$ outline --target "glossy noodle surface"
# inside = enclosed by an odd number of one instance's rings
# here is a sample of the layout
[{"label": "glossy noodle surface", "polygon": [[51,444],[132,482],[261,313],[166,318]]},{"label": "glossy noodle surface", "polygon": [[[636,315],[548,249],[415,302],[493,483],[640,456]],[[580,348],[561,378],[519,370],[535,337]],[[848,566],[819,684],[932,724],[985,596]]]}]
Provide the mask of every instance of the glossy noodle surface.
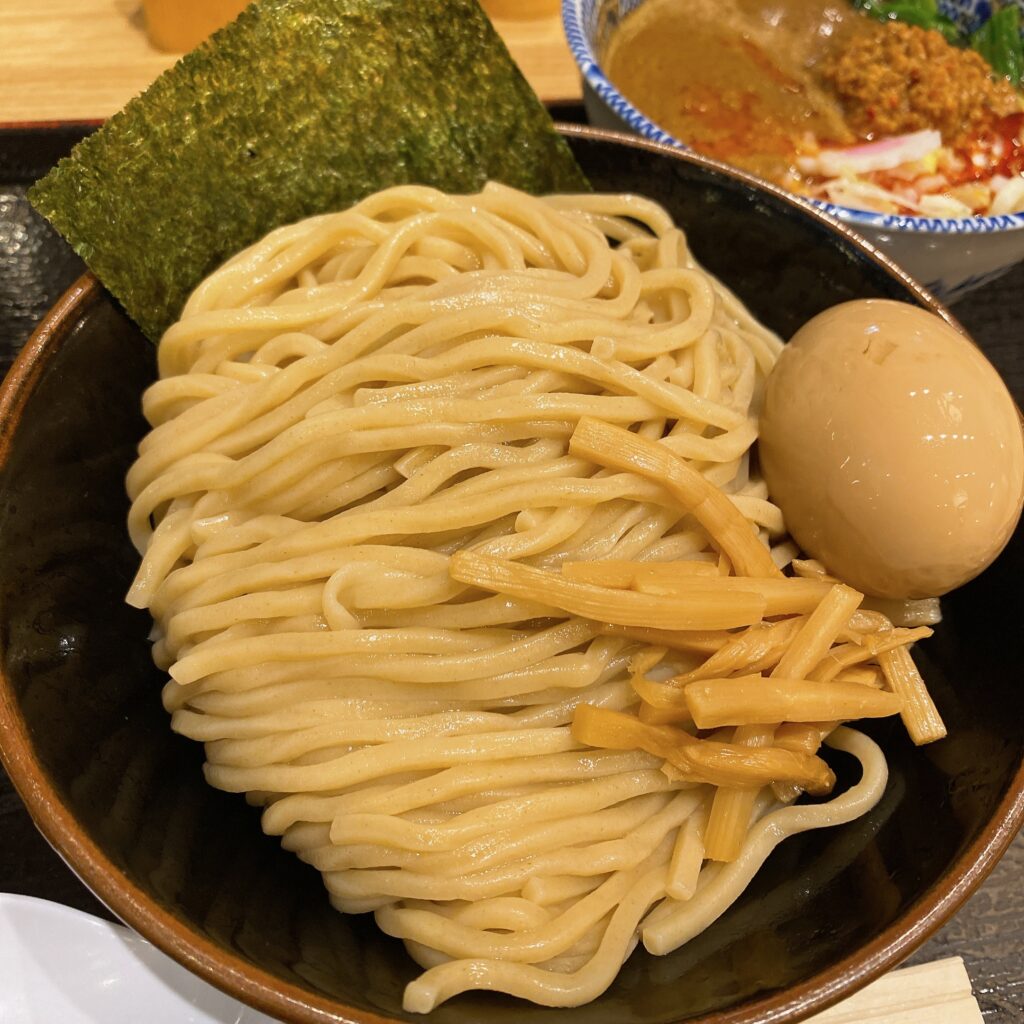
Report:
[{"label": "glossy noodle surface", "polygon": [[[467,988],[494,989],[552,1006],[580,1005],[603,992],[638,941],[661,954],[697,935],[732,903],[777,843],[792,833],[851,820],[877,803],[886,785],[886,763],[873,741],[842,728],[828,741],[861,761],[861,781],[824,804],[789,806],[812,776],[771,774],[750,791],[719,771],[746,733],[715,737],[699,770],[682,769],[639,742],[621,749],[578,739],[582,704],[645,726],[639,696],[671,674],[700,680],[700,664],[779,600],[774,577],[795,553],[750,459],[761,392],[782,343],[692,258],[684,235],[657,204],[625,194],[533,198],[493,184],[476,196],[454,197],[411,186],[378,193],[351,209],[279,229],[207,278],[159,345],[160,378],[144,395],[150,431],[128,476],[131,535],[143,558],[129,601],[153,612],[155,661],[171,675],[163,696],[176,730],[206,744],[208,782],[264,806],[263,828],[321,871],[333,903],[344,912],[373,911],[382,929],[401,938],[425,972],[406,989],[405,1008],[423,1012]],[[800,580],[781,614],[802,655],[766,661],[803,680],[852,620],[842,593],[825,640],[812,614],[829,586]],[[630,430],[681,465],[672,485],[586,445],[587,424]],[[564,565],[702,563],[679,585],[629,570],[629,593]],[[690,620],[645,631],[622,611],[661,604],[671,610],[715,589],[700,635]],[[790,744],[752,753],[743,772],[782,762],[812,767],[824,730],[818,722]],[[738,849],[710,860],[703,830],[718,801],[743,812]],[[723,577],[744,556],[757,585]],[[687,509],[685,498],[705,488],[716,500]]]}]

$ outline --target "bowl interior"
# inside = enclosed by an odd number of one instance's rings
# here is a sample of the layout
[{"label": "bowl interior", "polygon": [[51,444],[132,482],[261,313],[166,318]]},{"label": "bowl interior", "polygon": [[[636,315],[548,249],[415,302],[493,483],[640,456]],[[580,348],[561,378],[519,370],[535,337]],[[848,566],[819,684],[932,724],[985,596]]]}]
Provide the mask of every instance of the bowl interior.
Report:
[{"label": "bowl interior", "polygon": [[[563,21],[568,43],[583,76],[585,105],[594,124],[627,128],[652,141],[685,147],[687,140],[674,138],[623,95],[609,78],[603,65],[610,41],[622,23],[649,0],[563,0]],[[861,230],[932,232],[973,235],[979,232],[997,232],[1024,229],[1024,214],[961,218],[917,216],[902,214],[885,214],[832,204],[823,200],[812,200],[818,207]],[[974,32],[991,12],[992,5],[982,0],[938,0],[939,9],[967,32]],[[1024,16],[1024,0],[1007,0],[1019,8]],[[948,295],[951,289],[944,289],[941,294]],[[883,248],[888,239],[880,238]],[[1024,21],[1020,32],[1024,38]]]},{"label": "bowl interior", "polygon": [[[94,288],[74,308],[17,394],[23,402],[1,429],[0,482],[0,719],[10,772],[52,841],[119,915],[211,979],[289,1020],[415,1020],[401,1011],[402,988],[418,971],[397,941],[380,934],[370,916],[346,917],[331,909],[318,875],[261,833],[257,811],[203,783],[200,747],[172,734],[160,702],[161,674],[149,663],[148,618],[122,604],[137,560],[123,528],[128,506],[122,479],[144,430],[138,395],[154,375],[153,350],[105,293]],[[944,603],[945,621],[919,653],[923,669],[950,730],[950,739],[917,751],[892,724],[872,729],[889,755],[891,778],[884,799],[868,817],[844,827],[796,837],[781,845],[734,908],[695,941],[662,959],[635,952],[608,993],[586,1008],[551,1011],[488,995],[461,996],[430,1015],[436,1023],[656,1024],[747,1006],[728,1021],[754,1020],[752,1003],[836,966],[899,921],[948,874],[960,855],[984,833],[1015,781],[1024,748],[1024,691],[1016,684],[1016,606],[1003,597],[1024,571],[1021,530],[995,567]],[[663,203],[687,231],[697,257],[737,292],[759,317],[784,336],[824,307],[855,296],[925,301],[903,278],[782,196],[756,190],[697,161],[580,133],[571,136],[572,146],[596,189],[639,191]],[[848,781],[851,767],[837,754],[836,771]]]}]

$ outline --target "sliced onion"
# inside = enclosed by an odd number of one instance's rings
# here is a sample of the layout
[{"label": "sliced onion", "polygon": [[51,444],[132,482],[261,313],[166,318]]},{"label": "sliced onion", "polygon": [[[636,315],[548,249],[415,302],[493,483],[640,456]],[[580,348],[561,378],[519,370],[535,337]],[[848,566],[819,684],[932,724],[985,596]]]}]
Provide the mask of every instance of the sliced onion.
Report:
[{"label": "sliced onion", "polygon": [[861,179],[844,178],[828,182],[823,187],[823,191],[832,203],[857,209],[886,213],[895,213],[908,209],[912,212],[916,212],[916,204],[912,204],[905,198],[896,193]]},{"label": "sliced onion", "polygon": [[[1019,212],[1024,212],[1024,176],[1017,176],[1006,181],[996,189],[989,211],[991,215],[1001,215]],[[993,179],[993,187],[995,183]]]},{"label": "sliced onion", "polygon": [[918,205],[919,211],[925,216],[949,218],[964,218],[971,217],[974,211],[965,203],[948,195],[942,194],[922,195]]},{"label": "sliced onion", "polygon": [[941,133],[934,130],[925,130],[917,132],[888,138],[878,141],[844,149],[823,150],[815,156],[797,158],[797,166],[806,174],[834,177],[893,169],[904,163],[920,160],[941,149]]}]

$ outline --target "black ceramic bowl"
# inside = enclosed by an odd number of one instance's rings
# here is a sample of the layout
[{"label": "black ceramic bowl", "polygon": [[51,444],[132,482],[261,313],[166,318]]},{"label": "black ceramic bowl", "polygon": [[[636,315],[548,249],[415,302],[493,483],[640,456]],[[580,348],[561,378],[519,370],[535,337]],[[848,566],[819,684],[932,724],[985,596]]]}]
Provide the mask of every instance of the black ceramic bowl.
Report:
[{"label": "black ceramic bowl", "polygon": [[[45,835],[111,910],[169,954],[226,991],[289,1022],[421,1020],[401,1012],[402,989],[417,971],[399,943],[378,932],[370,916],[347,917],[331,910],[319,876],[261,833],[256,811],[203,783],[201,747],[172,734],[160,703],[161,675],[150,665],[147,618],[122,603],[137,560],[125,534],[124,475],[144,430],[138,396],[154,375],[154,350],[94,280],[86,276],[54,308],[13,368],[0,397],[0,740],[5,766]],[[586,1008],[549,1010],[486,994],[462,995],[429,1016],[435,1024],[652,1024],[688,1020],[709,1024],[796,1021],[848,993],[899,961],[955,910],[993,865],[1024,818],[1024,690],[1018,684],[1017,603],[1004,599],[1024,573],[1022,531],[992,569],[944,602],[945,621],[918,655],[951,736],[923,750],[911,747],[898,723],[872,728],[891,760],[886,796],[869,816],[848,826],[793,837],[780,846],[735,906],[694,942],[661,959],[635,952],[607,993]],[[856,297],[887,297],[914,302],[949,317],[910,281],[851,237],[780,192],[768,191],[699,157],[586,129],[565,130],[596,189],[639,191],[663,203],[686,229],[697,258],[735,290],[761,319],[784,336],[828,305]],[[851,766],[836,759],[841,779]]]}]

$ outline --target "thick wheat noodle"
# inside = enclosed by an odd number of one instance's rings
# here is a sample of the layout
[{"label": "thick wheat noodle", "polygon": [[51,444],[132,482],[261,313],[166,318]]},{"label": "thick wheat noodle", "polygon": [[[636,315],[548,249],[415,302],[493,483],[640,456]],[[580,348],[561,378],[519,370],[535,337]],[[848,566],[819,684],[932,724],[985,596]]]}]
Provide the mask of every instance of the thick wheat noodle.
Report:
[{"label": "thick wheat noodle", "polygon": [[[665,663],[683,681],[777,663],[798,625],[767,626],[753,643],[721,629],[697,632],[569,615],[553,594],[499,595],[455,578],[453,555],[518,565],[560,576],[562,562],[699,560],[729,570],[710,533],[727,522],[731,548],[772,576],[768,547],[782,537],[783,521],[749,462],[763,386],[781,345],[722,284],[701,269],[665,211],[640,197],[597,195],[533,198],[494,183],[472,197],[407,186],[377,193],[350,210],[283,227],[225,264],[198,287],[159,345],[160,378],[143,399],[152,428],[128,477],[131,535],[143,558],[128,599],[154,614],[154,657],[171,677],[162,695],[175,729],[206,744],[208,781],[263,806],[264,829],[322,872],[331,899],[342,911],[375,912],[383,929],[402,938],[426,971],[406,992],[406,1009],[423,1012],[467,988],[495,989],[548,1005],[579,1005],[605,990],[643,933],[649,949],[666,952],[721,914],[784,833],[836,823],[867,809],[879,793],[885,764],[873,743],[843,732],[834,740],[862,760],[865,778],[853,790],[817,807],[779,809],[766,792],[738,862],[723,869],[703,861],[702,834],[711,788],[680,780],[649,753],[588,749],[573,739],[570,722],[581,704],[636,714],[629,664]],[[628,461],[608,469],[568,446],[581,421],[631,430],[687,470],[687,488],[672,493]],[[678,497],[695,489],[712,497],[691,516]],[[625,595],[631,609],[680,599]],[[756,608],[733,624],[760,621]]]},{"label": "thick wheat noodle", "polygon": [[[282,798],[268,807],[264,815],[264,829],[276,835],[299,821],[336,821],[340,814],[366,812],[395,816],[417,808],[438,804],[448,804],[467,794],[483,792],[489,780],[489,770],[466,764],[402,785],[376,788],[374,792],[357,791],[338,797],[318,797],[307,794]],[[524,759],[496,763],[492,768],[506,785],[520,787],[557,782],[565,784],[578,778],[590,778],[657,767],[661,761],[641,751],[627,753],[611,752],[601,754],[572,752],[557,757]]]}]

